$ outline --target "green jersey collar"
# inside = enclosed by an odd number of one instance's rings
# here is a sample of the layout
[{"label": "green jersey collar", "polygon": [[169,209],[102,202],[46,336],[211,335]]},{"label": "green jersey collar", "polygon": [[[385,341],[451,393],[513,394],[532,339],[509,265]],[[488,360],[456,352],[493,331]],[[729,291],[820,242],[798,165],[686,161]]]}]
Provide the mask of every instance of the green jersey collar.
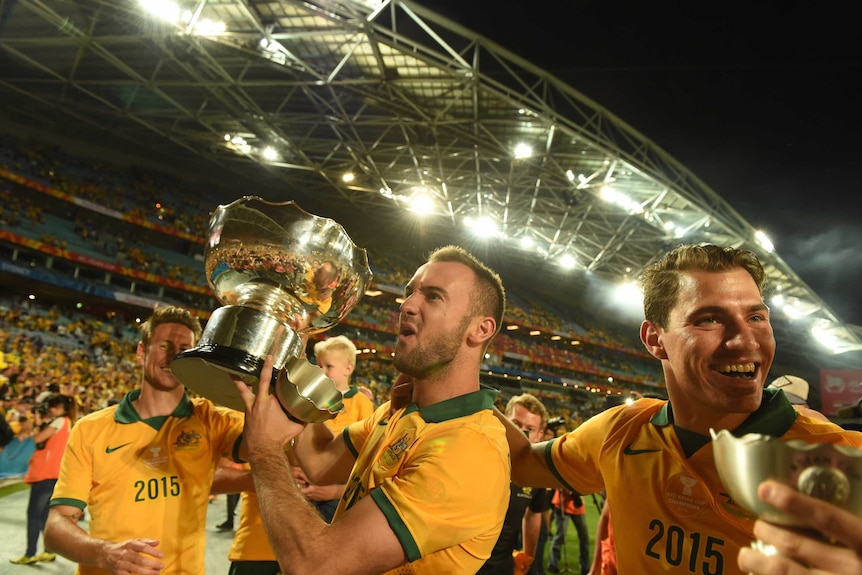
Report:
[{"label": "green jersey collar", "polygon": [[418,410],[425,423],[438,423],[472,414],[487,409],[493,409],[499,392],[498,390],[484,387],[477,391],[445,400],[438,403],[420,408],[412,402],[405,410],[404,416]]},{"label": "green jersey collar", "polygon": [[349,386],[348,390],[346,390],[343,394],[343,398],[350,398],[354,396],[358,393],[359,393],[359,388],[356,386]]},{"label": "green jersey collar", "polygon": [[[138,421],[142,421],[132,402],[139,398],[141,391],[139,388],[126,394],[117,406],[114,417],[118,423],[133,423]],[[193,405],[188,397],[185,393],[180,402],[170,416],[180,418],[191,416],[193,412]]]},{"label": "green jersey collar", "polygon": [[[749,433],[753,433],[775,437],[780,437],[788,431],[795,421],[797,413],[784,395],[778,389],[764,388],[760,407],[754,412],[740,425],[731,431],[732,435],[739,437]],[[690,456],[701,447],[710,441],[709,437],[677,427],[677,434],[687,456]],[[674,422],[671,403],[667,402],[650,420],[653,425],[660,426],[665,426]]]}]

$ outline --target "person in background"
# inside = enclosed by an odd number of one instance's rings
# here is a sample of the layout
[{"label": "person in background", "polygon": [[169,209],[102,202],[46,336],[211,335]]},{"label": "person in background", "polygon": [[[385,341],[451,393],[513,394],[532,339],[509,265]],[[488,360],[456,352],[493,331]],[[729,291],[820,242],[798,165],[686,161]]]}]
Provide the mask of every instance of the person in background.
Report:
[{"label": "person in background", "polygon": [[[234,528],[234,518],[236,513],[236,509],[239,503],[241,494],[239,492],[229,493],[226,494],[226,520],[216,526],[216,529],[223,531],[232,531]],[[224,457],[219,460],[219,469],[223,468],[236,469],[242,469],[242,465]],[[218,469],[215,474],[218,475]]]},{"label": "person in background", "polygon": [[616,554],[615,545],[613,537],[613,529],[610,517],[610,508],[606,498],[603,503],[601,512],[596,526],[595,535],[595,543],[593,559],[589,575],[617,575],[616,562]]},{"label": "person in background", "polygon": [[[488,559],[478,571],[476,575],[494,575],[500,573],[514,573],[518,575],[525,575],[537,556],[537,543],[544,514],[550,507],[545,488],[523,488],[510,481],[510,494],[508,507],[501,533]],[[542,437],[547,420],[547,410],[538,398],[528,393],[514,396],[506,403],[504,414],[532,441],[538,442]]]},{"label": "person in background", "polygon": [[12,439],[0,452],[0,480],[12,477],[24,477],[29,467],[29,462],[35,450],[35,443],[33,439],[33,426],[30,420],[25,416],[20,418],[18,425],[19,430]]},{"label": "person in background", "polygon": [[[754,561],[746,550],[755,537],[755,517],[727,496],[716,467],[709,430],[766,434],[788,440],[862,447],[862,435],[796,412],[783,393],[767,388],[768,374],[775,355],[775,341],[763,290],[767,275],[756,255],[750,251],[708,244],[682,244],[663,255],[643,271],[644,317],[639,334],[647,351],[661,363],[669,400],[646,398],[603,411],[549,444],[531,444],[501,413],[496,416],[506,425],[512,458],[513,480],[522,484],[570,489],[585,494],[606,491],[613,525],[618,570],[622,573],[672,572],[690,564],[714,573],[739,573],[737,561]],[[856,523],[845,521],[828,527],[836,545],[821,543],[817,562],[829,563],[834,556],[858,560],[860,530],[846,531]],[[819,507],[826,518],[845,517]]]},{"label": "person in background", "polygon": [[548,569],[551,573],[561,573],[560,565],[561,555],[566,543],[567,528],[569,520],[574,524],[578,535],[579,549],[579,573],[585,575],[589,574],[591,562],[590,557],[589,532],[586,522],[586,504],[581,496],[566,489],[556,489],[551,502],[552,508],[552,516],[555,528],[551,541]]},{"label": "person in background", "polygon": [[810,407],[808,400],[810,389],[809,383],[804,379],[800,377],[791,375],[783,375],[776,378],[769,384],[769,388],[782,390],[789,401],[795,410],[808,416],[824,421],[829,422],[828,418],[820,412]]},{"label": "person in background", "polygon": [[[546,510],[542,514],[539,536],[537,541],[535,559],[532,563],[528,571],[528,575],[545,575],[544,560],[552,519],[551,502],[554,491],[553,489],[544,489],[544,502],[543,506]],[[547,426],[542,435],[541,441],[547,441],[557,436],[558,430],[564,431],[563,426],[565,422],[564,418],[560,417],[556,417],[548,420]]]},{"label": "person in background", "polygon": [[[137,364],[142,368],[140,388],[125,395],[119,404],[90,413],[77,422],[72,431],[53,495],[45,535],[46,547],[78,564],[77,575],[94,575],[134,573],[141,575],[179,575],[204,573],[206,521],[212,478],[221,456],[237,460],[242,446],[243,413],[215,405],[205,398],[189,398],[182,383],[171,373],[170,362],[176,354],[194,347],[202,332],[199,321],[189,311],[173,306],[158,307],[140,327],[140,340],[136,349]],[[90,518],[88,531],[78,525],[87,508]]]},{"label": "person in background", "polygon": [[[370,399],[355,386],[351,385],[351,378],[356,366],[357,349],[352,341],[343,335],[337,335],[318,342],[314,345],[315,362],[334,383],[343,396],[343,409],[335,417],[325,422],[334,435],[339,433],[351,423],[363,420],[373,413],[374,407]],[[325,519],[331,521],[340,498],[344,491],[344,484],[316,485],[307,478],[299,466],[293,466],[295,477],[302,487],[303,494],[316,505]]]},{"label": "person in background", "polygon": [[[479,374],[485,351],[500,329],[505,305],[505,292],[499,276],[462,248],[450,246],[435,250],[407,283],[401,308],[393,365],[402,374],[385,402],[366,420],[351,424],[335,437],[325,424],[303,425],[290,420],[270,390],[273,359],[266,358],[255,395],[245,381],[234,379],[246,407],[245,436],[264,527],[283,573],[360,573],[473,574],[489,556],[502,527],[508,501],[510,468],[505,429],[492,413],[497,391],[479,388]],[[331,524],[326,523],[297,487],[284,449],[288,448],[311,480],[320,484],[343,483],[347,486]]]},{"label": "person in background", "polygon": [[59,394],[50,394],[36,407],[35,420],[38,430],[31,436],[35,446],[24,481],[30,485],[30,492],[27,513],[27,548],[24,556],[9,560],[15,564],[33,564],[40,561],[49,562],[55,560],[56,555],[47,551],[37,554],[37,545],[40,534],[44,531],[49,511],[49,503],[60,472],[61,460],[65,451],[70,432],[77,417],[77,407],[73,398]]}]

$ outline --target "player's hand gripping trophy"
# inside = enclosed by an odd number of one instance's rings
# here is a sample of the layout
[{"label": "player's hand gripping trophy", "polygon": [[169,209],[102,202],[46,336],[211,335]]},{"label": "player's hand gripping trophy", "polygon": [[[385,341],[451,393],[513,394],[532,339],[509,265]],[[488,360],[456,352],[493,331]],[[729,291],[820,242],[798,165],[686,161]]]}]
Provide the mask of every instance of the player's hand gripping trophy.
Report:
[{"label": "player's hand gripping trophy", "polygon": [[[805,529],[810,527],[793,516],[774,508],[761,500],[757,493],[758,486],[767,479],[776,480],[806,495],[824,500],[862,517],[862,451],[850,447],[825,443],[810,444],[797,440],[783,441],[774,437],[753,433],[737,437],[725,429],[718,432],[711,430],[714,455],[719,477],[733,499],[742,507],[761,519],[783,526]],[[751,542],[751,547],[767,555],[775,555],[778,551],[773,546],[758,540]]]},{"label": "player's hand gripping trophy", "polygon": [[371,277],[365,250],[356,246],[341,225],[332,220],[307,213],[293,202],[271,203],[254,196],[246,196],[216,210],[211,218],[205,252],[205,266],[208,283],[223,306],[214,311],[207,323],[198,346],[177,355],[171,362],[171,370],[185,386],[218,404],[242,411],[244,406],[232,380],[237,375],[255,388],[266,354],[274,357],[273,389],[285,411],[298,422],[320,422],[332,418],[342,409],[342,394],[321,369],[304,359],[303,337],[332,328],[353,308],[364,293]]}]

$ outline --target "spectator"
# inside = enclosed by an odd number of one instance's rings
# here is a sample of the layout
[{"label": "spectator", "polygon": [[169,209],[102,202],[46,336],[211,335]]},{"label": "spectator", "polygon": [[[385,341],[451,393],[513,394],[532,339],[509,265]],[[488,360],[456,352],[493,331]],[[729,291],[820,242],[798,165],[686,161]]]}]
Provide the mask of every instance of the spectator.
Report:
[{"label": "spectator", "polygon": [[574,524],[577,532],[579,547],[578,572],[584,575],[589,573],[591,564],[590,556],[589,532],[586,522],[586,506],[582,498],[578,494],[565,489],[556,489],[551,502],[552,508],[552,517],[554,524],[554,533],[551,539],[551,543],[548,566],[548,571],[555,573],[561,573],[560,563],[566,542],[567,529],[569,520]]},{"label": "spectator", "polygon": [[55,393],[43,398],[36,410],[36,422],[39,428],[32,438],[35,446],[24,481],[30,485],[30,492],[27,514],[27,550],[23,556],[9,561],[16,564],[33,564],[40,561],[47,562],[56,560],[56,555],[47,551],[37,554],[37,547],[39,536],[45,528],[49,510],[49,504],[60,470],[60,466],[72,426],[77,414],[75,401],[70,397]]},{"label": "spectator", "polygon": [[[510,481],[510,492],[508,508],[501,533],[489,558],[479,570],[476,575],[493,575],[499,573],[525,574],[537,556],[537,544],[544,515],[551,505],[544,488],[523,488]],[[547,420],[547,410],[540,400],[533,395],[525,393],[511,398],[506,405],[504,413],[532,442],[537,442],[542,438]]]},{"label": "spectator", "polygon": [[800,377],[791,375],[783,375],[776,378],[769,384],[768,388],[781,389],[795,410],[811,417],[824,421],[829,422],[828,418],[820,412],[811,408],[808,402],[809,392],[809,383],[804,379]]},{"label": "spectator", "polygon": [[20,418],[19,427],[19,431],[7,445],[0,452],[0,479],[14,477],[25,477],[29,466],[29,462],[35,450],[35,443],[32,436],[33,435],[32,424],[26,416]]}]

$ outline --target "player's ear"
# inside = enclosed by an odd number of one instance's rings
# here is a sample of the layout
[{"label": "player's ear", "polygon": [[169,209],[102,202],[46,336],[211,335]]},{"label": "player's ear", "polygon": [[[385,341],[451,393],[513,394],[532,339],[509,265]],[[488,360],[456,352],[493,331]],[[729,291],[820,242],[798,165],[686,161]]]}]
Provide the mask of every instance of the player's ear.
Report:
[{"label": "player's ear", "polygon": [[496,322],[494,318],[490,316],[478,317],[472,319],[468,332],[468,342],[472,345],[483,345],[496,334]]},{"label": "player's ear", "polygon": [[667,359],[667,354],[664,348],[661,338],[661,334],[662,330],[651,321],[644,321],[641,326],[640,333],[641,340],[648,352],[654,357],[661,360]]},{"label": "player's ear", "polygon": [[136,349],[136,363],[141,366],[145,365],[146,349],[143,343],[139,342]]}]

